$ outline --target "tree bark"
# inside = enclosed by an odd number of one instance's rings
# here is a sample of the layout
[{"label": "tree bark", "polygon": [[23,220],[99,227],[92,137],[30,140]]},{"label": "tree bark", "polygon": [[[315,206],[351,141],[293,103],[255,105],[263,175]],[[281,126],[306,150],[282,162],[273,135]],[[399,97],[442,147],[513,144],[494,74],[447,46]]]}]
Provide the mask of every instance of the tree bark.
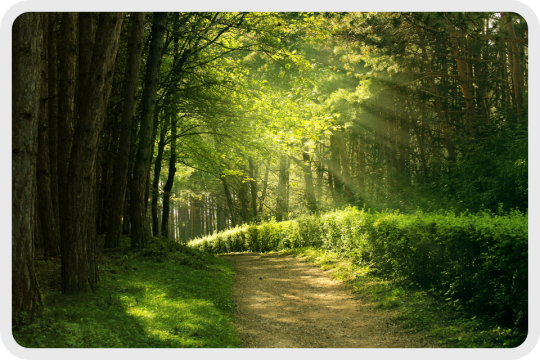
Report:
[{"label": "tree bark", "polygon": [[265,176],[263,182],[263,187],[262,191],[261,196],[259,207],[259,213],[262,217],[263,209],[263,207],[266,197],[268,181],[269,172],[270,170],[270,166],[268,165],[266,166],[265,167]]},{"label": "tree bark", "polygon": [[249,204],[248,191],[249,193],[248,186],[248,182],[246,174],[247,172],[244,166],[242,166],[243,175],[238,181],[240,182],[239,187],[237,194],[240,202],[241,208],[241,213],[242,223],[248,223],[251,221],[250,217]]},{"label": "tree bark", "polygon": [[[47,60],[48,58],[47,47],[43,46],[41,53],[40,66],[41,77],[40,90],[40,101],[38,139],[37,166],[37,186],[38,204],[44,252],[46,257],[55,256],[60,253],[60,238],[58,225],[54,210],[51,189],[49,142],[49,116],[48,105],[49,101],[48,86],[48,67]],[[44,45],[48,44],[48,13],[43,13],[41,22],[43,38],[42,39]]]},{"label": "tree bark", "polygon": [[[512,75],[512,88],[514,96],[518,117],[519,120],[522,120],[522,113],[523,101],[520,62],[518,44],[514,42],[509,42],[510,50],[510,55],[508,56],[512,58],[512,65],[510,70]],[[513,22],[511,16],[507,13],[501,13],[502,19],[506,26],[508,33],[510,37],[515,37],[515,32]]]},{"label": "tree bark", "polygon": [[363,134],[359,133],[358,136],[358,140],[357,147],[358,145],[357,154],[357,180],[359,188],[359,195],[364,198],[365,184],[364,176],[365,170],[365,142]]},{"label": "tree bark", "polygon": [[162,225],[161,232],[162,236],[167,237],[168,233],[168,217],[170,205],[170,193],[172,189],[174,182],[174,178],[176,171],[176,118],[171,118],[171,136],[170,151],[169,168],[168,177],[164,187],[163,202],[163,208]]},{"label": "tree bark", "polygon": [[53,215],[57,226],[58,236],[58,240],[60,243],[60,236],[59,229],[60,223],[58,191],[58,100],[58,64],[57,41],[59,33],[57,29],[58,17],[56,13],[52,12],[48,14],[48,37],[47,41],[48,53],[48,102],[49,138],[50,176],[51,198]]},{"label": "tree bark", "polygon": [[152,27],[152,41],[148,57],[145,79],[145,86],[142,97],[141,104],[141,118],[139,138],[139,145],[133,171],[133,177],[130,196],[131,196],[130,212],[131,228],[131,246],[136,248],[145,246],[147,235],[145,216],[145,193],[147,185],[146,181],[152,156],[151,151],[152,145],[153,119],[155,108],[158,85],[159,70],[161,62],[161,58],[167,17],[167,13],[155,13],[154,23]]},{"label": "tree bark", "polygon": [[24,322],[30,323],[34,321],[38,304],[41,300],[36,277],[34,263],[34,234],[36,229],[35,216],[36,196],[35,192],[36,172],[36,155],[37,147],[40,79],[39,64],[42,47],[39,37],[42,14],[29,12],[21,15],[15,20],[12,29],[12,320],[14,325]]},{"label": "tree bark", "polygon": [[[447,120],[445,116],[437,89],[434,80],[431,76],[429,80],[432,93],[434,97],[436,108],[436,110],[443,133],[445,139],[445,143],[448,153],[449,160],[454,163],[456,159],[453,144],[450,138],[450,135],[447,128]],[[425,46],[424,35],[420,30],[419,35],[420,43],[424,65],[428,73],[432,73],[431,65],[428,58]]]},{"label": "tree bark", "polygon": [[334,202],[335,205],[339,205],[343,191],[343,180],[342,175],[340,170],[339,153],[339,149],[336,134],[332,134],[330,137],[330,162],[328,165],[329,172],[333,181],[333,188],[332,186],[332,182],[329,177],[329,184],[330,184]]},{"label": "tree bark", "polygon": [[468,75],[467,73],[468,69],[467,61],[463,59],[464,55],[461,49],[456,35],[451,31],[456,28],[448,21],[447,26],[450,31],[449,34],[452,51],[453,51],[458,70],[459,79],[465,102],[466,112],[466,123],[467,131],[470,137],[474,137],[473,119],[474,115],[474,101]]},{"label": "tree bark", "polygon": [[221,174],[220,179],[223,185],[224,191],[229,209],[230,213],[231,225],[232,227],[236,226],[236,218],[234,212],[233,202],[232,201],[232,197],[230,192],[228,183],[225,177],[226,176]]},{"label": "tree bark", "polygon": [[[152,198],[151,202],[152,218],[152,230],[153,236],[158,237],[160,232],[159,230],[158,211],[159,182],[161,173],[163,153],[165,145],[165,137],[168,130],[171,114],[167,114],[163,125],[160,132],[160,139],[158,145],[158,152],[155,160],[154,169],[154,176],[152,186]],[[163,215],[161,218],[163,223]],[[164,207],[162,211],[165,211]]]},{"label": "tree bark", "polygon": [[420,154],[420,158],[421,166],[423,171],[424,179],[424,183],[427,183],[429,179],[429,175],[426,157],[425,144],[425,139],[424,124],[426,115],[425,112],[426,103],[426,99],[423,99],[421,107],[421,111],[422,131],[418,130],[418,125],[414,122],[415,121],[411,122],[414,132],[416,136]]},{"label": "tree bark", "polygon": [[337,149],[340,157],[341,166],[342,182],[342,187],[344,187],[346,198],[349,203],[352,201],[352,194],[350,173],[350,169],[348,156],[345,143],[343,139],[344,135],[344,131],[340,129],[335,136],[335,140],[337,145]]},{"label": "tree bark", "polygon": [[66,188],[67,198],[65,222],[62,226],[62,289],[63,293],[81,290],[94,289],[94,284],[98,281],[97,267],[95,261],[95,227],[93,211],[95,205],[94,178],[96,167],[96,157],[98,149],[99,134],[103,126],[104,114],[112,83],[113,73],[122,21],[123,13],[101,13],[87,82],[81,89],[81,102],[78,106],[78,119],[74,132],[68,175],[69,181]]},{"label": "tree bark", "polygon": [[[77,49],[78,51],[77,38],[77,23],[78,15],[75,13],[63,13],[62,17],[60,33],[60,40],[58,48],[58,59],[59,63],[58,72],[59,77],[58,94],[58,158],[57,163],[58,185],[59,217],[59,228],[62,229],[66,226],[67,202],[68,202],[66,188],[67,186],[69,165],[74,126],[74,115],[76,75]],[[63,231],[60,231],[62,241]]]},{"label": "tree bark", "polygon": [[315,194],[311,165],[311,159],[307,149],[304,149],[303,154],[303,169],[305,185],[305,194],[307,206],[311,214],[317,212],[317,200]]},{"label": "tree bark", "polygon": [[251,157],[248,158],[249,169],[250,181],[251,199],[252,217],[255,222],[259,222],[257,211],[257,182],[256,178],[257,174],[257,169],[253,163],[253,161]]},{"label": "tree bark", "polygon": [[287,155],[281,155],[279,165],[279,176],[277,193],[276,216],[276,221],[283,221],[287,219],[288,215],[288,198],[287,194],[289,178],[289,160]]}]

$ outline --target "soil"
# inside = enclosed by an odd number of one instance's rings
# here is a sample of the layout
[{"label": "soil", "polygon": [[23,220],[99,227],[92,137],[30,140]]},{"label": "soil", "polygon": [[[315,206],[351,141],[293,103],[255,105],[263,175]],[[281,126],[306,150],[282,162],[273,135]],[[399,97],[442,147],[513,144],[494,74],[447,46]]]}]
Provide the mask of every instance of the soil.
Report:
[{"label": "soil", "polygon": [[387,311],[373,309],[373,304],[356,296],[340,282],[331,278],[330,273],[290,255],[275,254],[243,253],[220,255],[232,263],[237,273],[234,288],[235,313],[234,322],[239,332],[244,348],[415,348],[436,347],[432,341],[426,341],[420,334],[400,328],[392,319],[394,314]]}]

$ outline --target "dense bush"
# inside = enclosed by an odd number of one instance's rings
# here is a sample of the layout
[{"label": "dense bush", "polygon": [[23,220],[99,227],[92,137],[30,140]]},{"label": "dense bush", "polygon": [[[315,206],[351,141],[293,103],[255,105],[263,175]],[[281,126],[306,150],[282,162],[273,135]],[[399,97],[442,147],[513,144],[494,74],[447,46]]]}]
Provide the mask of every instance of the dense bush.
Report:
[{"label": "dense bush", "polygon": [[319,247],[370,265],[373,270],[390,277],[418,285],[459,304],[464,304],[502,324],[527,328],[528,270],[528,215],[515,211],[503,216],[486,213],[477,215],[427,214],[404,215],[396,213],[371,213],[352,209],[314,216],[305,216],[291,221],[266,223],[241,227],[191,242],[190,246],[214,253],[221,253],[249,251],[260,252],[308,246]]}]

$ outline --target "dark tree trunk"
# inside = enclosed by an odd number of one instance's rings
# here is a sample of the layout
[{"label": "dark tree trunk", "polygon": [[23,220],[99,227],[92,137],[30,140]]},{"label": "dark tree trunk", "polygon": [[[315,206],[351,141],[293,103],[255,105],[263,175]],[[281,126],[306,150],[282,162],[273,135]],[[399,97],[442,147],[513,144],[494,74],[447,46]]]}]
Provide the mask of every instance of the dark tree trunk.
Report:
[{"label": "dark tree trunk", "polygon": [[22,321],[30,322],[34,321],[37,307],[41,301],[34,266],[34,236],[36,230],[35,217],[36,196],[35,192],[36,172],[36,154],[37,148],[40,78],[39,66],[41,46],[40,39],[40,22],[43,16],[39,13],[28,12],[21,15],[15,20],[12,29],[12,318],[14,326]]},{"label": "dark tree trunk", "polygon": [[144,247],[147,239],[148,233],[146,229],[145,210],[145,205],[147,201],[145,194],[147,186],[146,182],[149,174],[149,168],[152,156],[151,150],[154,139],[152,139],[154,114],[157,94],[159,72],[167,17],[167,13],[155,13],[154,23],[152,27],[152,41],[148,57],[145,78],[145,85],[141,102],[142,107],[139,140],[139,145],[133,171],[133,178],[131,188],[131,202],[130,207],[131,219],[131,246],[135,248]]},{"label": "dark tree trunk", "polygon": [[74,115],[76,72],[77,52],[78,48],[77,41],[77,23],[78,15],[75,13],[63,13],[62,17],[60,33],[60,40],[58,48],[58,58],[59,64],[58,73],[59,77],[58,96],[58,158],[57,163],[58,185],[59,217],[59,225],[62,243],[63,234],[62,230],[66,225],[67,204],[68,202],[66,189],[67,185],[70,156],[74,125]]},{"label": "dark tree trunk", "polygon": [[48,14],[48,37],[47,41],[48,51],[48,99],[49,139],[50,174],[51,198],[53,215],[57,226],[58,236],[58,241],[60,242],[59,224],[60,225],[58,196],[58,65],[57,42],[57,38],[59,34],[57,28],[57,21],[58,17],[56,13],[52,12]]},{"label": "dark tree trunk", "polygon": [[[130,224],[129,213],[130,215],[129,206],[130,204],[129,187],[130,189],[129,182],[126,187],[126,191],[125,193],[123,210],[122,221],[122,234],[126,236],[130,234],[131,225]],[[106,247],[114,247],[118,246],[119,236],[116,239],[116,245],[106,245]],[[106,242],[107,244],[107,239]]]},{"label": "dark tree trunk", "polygon": [[170,150],[169,171],[167,180],[164,187],[163,202],[163,211],[161,232],[162,236],[167,237],[168,235],[168,217],[170,205],[170,193],[172,189],[174,182],[174,178],[176,170],[176,118],[172,117],[171,120],[171,137]]},{"label": "dark tree trunk", "polygon": [[[41,96],[39,115],[38,145],[37,160],[37,186],[38,204],[44,252],[46,256],[57,256],[60,252],[60,245],[59,230],[53,207],[51,188],[49,143],[49,129],[48,106],[49,99],[48,88],[47,46],[43,46],[41,53],[40,65],[41,79],[40,90]],[[44,13],[41,22],[43,37],[43,44],[48,44],[48,13]]]},{"label": "dark tree trunk", "polygon": [[236,226],[236,218],[234,212],[234,208],[232,198],[229,187],[228,183],[224,175],[220,175],[220,179],[223,185],[225,195],[230,213],[231,225],[232,227]]},{"label": "dark tree trunk", "polygon": [[122,13],[101,13],[87,81],[81,89],[81,102],[78,106],[78,115],[79,119],[75,128],[68,176],[69,180],[66,190],[68,200],[66,206],[65,222],[62,226],[62,292],[68,292],[93,288],[98,279],[97,268],[95,261],[95,221],[94,223],[96,157],[98,149],[99,134],[103,126],[104,113],[112,83],[113,73],[123,15]]},{"label": "dark tree trunk", "polygon": [[79,38],[78,45],[79,43],[78,56],[78,95],[77,102],[79,105],[82,101],[81,96],[83,96],[83,89],[88,79],[89,74],[95,37],[95,14],[91,12],[81,12],[79,15],[79,21],[78,34]]}]

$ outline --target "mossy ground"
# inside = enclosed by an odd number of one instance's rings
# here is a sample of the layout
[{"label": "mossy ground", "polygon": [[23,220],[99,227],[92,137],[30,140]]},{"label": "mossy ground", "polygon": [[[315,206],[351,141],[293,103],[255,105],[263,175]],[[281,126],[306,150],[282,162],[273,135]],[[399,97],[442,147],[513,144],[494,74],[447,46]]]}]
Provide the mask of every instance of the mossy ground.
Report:
[{"label": "mossy ground", "polygon": [[15,339],[22,347],[35,348],[215,348],[240,347],[241,343],[232,322],[231,286],[235,272],[227,262],[216,257],[178,244],[156,239],[145,250],[133,251],[129,249],[129,239],[125,238],[121,248],[106,252],[102,251],[98,258],[100,281],[95,293],[61,294],[60,289],[60,258],[46,260],[38,257],[37,270],[44,306],[36,323],[12,330]]},{"label": "mossy ground", "polygon": [[458,304],[434,297],[428,291],[403,285],[398,281],[385,279],[374,274],[369,267],[355,262],[354,259],[346,259],[339,256],[335,253],[315,248],[308,247],[281,251],[296,256],[313,263],[325,270],[331,270],[333,277],[345,283],[358,296],[371,302],[374,309],[391,312],[398,323],[404,328],[417,333],[421,336],[436,339],[442,347],[453,348],[511,348],[519,346],[525,339],[528,333],[511,329],[503,329],[493,323],[477,317]]}]

